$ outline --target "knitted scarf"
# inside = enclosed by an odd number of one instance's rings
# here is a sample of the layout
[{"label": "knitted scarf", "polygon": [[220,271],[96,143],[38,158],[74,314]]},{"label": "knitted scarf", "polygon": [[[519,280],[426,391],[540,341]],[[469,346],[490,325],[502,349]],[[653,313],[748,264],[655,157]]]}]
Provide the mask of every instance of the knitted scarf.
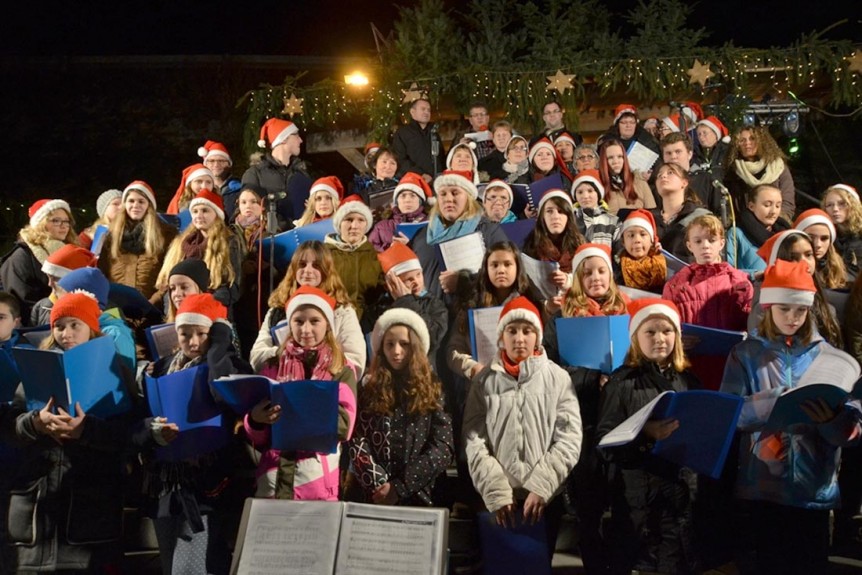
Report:
[{"label": "knitted scarf", "polygon": [[744,233],[754,246],[759,248],[773,235],[790,228],[788,224],[780,217],[768,230],[747,207],[743,207],[740,211],[737,217],[737,225]]},{"label": "knitted scarf", "polygon": [[785,167],[784,161],[779,158],[767,164],[763,160],[751,161],[740,159],[734,160],[734,169],[736,173],[740,178],[747,185],[752,188],[762,184],[771,184],[777,181]]},{"label": "knitted scarf", "polygon": [[125,226],[123,232],[120,246],[121,252],[136,255],[140,255],[145,253],[144,231],[144,226],[142,222],[135,222]]},{"label": "knitted scarf", "polygon": [[178,351],[170,363],[167,370],[167,374],[172,374],[181,370],[197,366],[204,362],[205,358],[205,354],[194,358],[187,358],[182,351]]},{"label": "knitted scarf", "polygon": [[429,245],[433,245],[458,238],[472,233],[476,230],[481,219],[481,214],[469,219],[459,219],[448,226],[444,226],[442,219],[438,216],[429,220],[426,233],[426,239]]},{"label": "knitted scarf", "polygon": [[48,239],[42,244],[32,244],[27,241],[27,244],[34,256],[39,262],[44,264],[48,257],[66,244],[63,241],[54,239]]},{"label": "knitted scarf", "polygon": [[182,241],[181,250],[184,257],[183,259],[196,259],[203,260],[207,245],[207,238],[200,230],[196,230],[195,232],[189,235]]},{"label": "knitted scarf", "polygon": [[529,161],[525,159],[525,160],[517,164],[512,164],[507,161],[503,163],[502,169],[509,174],[506,178],[506,183],[515,183],[520,177],[528,172],[529,168]]},{"label": "knitted scarf", "polygon": [[620,257],[620,266],[625,286],[650,291],[660,290],[666,281],[667,273],[667,264],[665,258],[660,254],[653,253],[639,259],[632,258],[625,252]]},{"label": "knitted scarf", "polygon": [[328,368],[332,360],[332,352],[329,346],[323,343],[313,348],[303,348],[290,338],[286,343],[284,351],[279,361],[277,376],[278,381],[293,381],[309,379],[320,380],[329,380],[333,377]]}]

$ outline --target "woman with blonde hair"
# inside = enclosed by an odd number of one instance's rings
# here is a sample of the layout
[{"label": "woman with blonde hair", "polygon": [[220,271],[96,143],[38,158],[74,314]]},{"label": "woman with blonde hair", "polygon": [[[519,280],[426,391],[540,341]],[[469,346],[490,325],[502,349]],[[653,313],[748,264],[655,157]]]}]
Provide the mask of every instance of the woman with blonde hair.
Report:
[{"label": "woman with blonde hair", "polygon": [[98,196],[96,204],[97,218],[91,225],[80,232],[78,236],[78,240],[81,246],[87,249],[91,248],[95,233],[99,225],[108,227],[111,223],[123,209],[122,196],[122,191],[115,189],[109,189]]},{"label": "woman with blonde hair", "polygon": [[55,199],[42,199],[35,202],[29,209],[29,222],[19,232],[17,241],[0,266],[0,281],[6,291],[17,297],[21,305],[21,317],[29,318],[32,307],[40,300],[51,295],[48,277],[41,269],[48,257],[66,244],[78,245],[77,235],[74,231],[74,222],[69,204],[65,200]]},{"label": "woman with blonde hair", "polygon": [[795,187],[791,173],[786,163],[786,157],[766,127],[746,126],[735,132],[728,152],[725,183],[738,210],[744,205],[750,189],[766,184],[780,189],[782,197],[782,205],[781,216],[789,222],[793,220],[795,212]]},{"label": "woman with blonde hair", "polygon": [[836,184],[829,187],[822,197],[821,206],[835,226],[837,235],[833,242],[836,250],[840,253],[851,275],[858,276],[862,259],[862,203],[855,188],[846,184]]},{"label": "woman with blonde hair", "polygon": [[198,163],[186,167],[183,171],[180,184],[166,211],[169,214],[177,214],[186,209],[190,209],[189,205],[192,200],[200,191],[205,189],[212,191],[215,186],[215,179],[211,170],[202,164]]},{"label": "woman with blonde hair", "polygon": [[851,281],[843,259],[836,249],[834,243],[837,236],[836,228],[829,217],[823,210],[812,208],[800,214],[794,223],[794,228],[804,232],[809,236],[813,248],[816,265],[815,274],[821,287],[829,289],[845,289]]}]

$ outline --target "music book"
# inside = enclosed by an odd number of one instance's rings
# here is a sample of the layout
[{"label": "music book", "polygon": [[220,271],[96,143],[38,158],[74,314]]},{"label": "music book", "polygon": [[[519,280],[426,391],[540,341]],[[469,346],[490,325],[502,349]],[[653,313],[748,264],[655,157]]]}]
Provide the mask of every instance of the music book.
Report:
[{"label": "music book", "polygon": [[174,323],[167,323],[149,327],[145,329],[145,334],[152,361],[157,361],[162,358],[175,355],[179,349],[178,334]]},{"label": "music book", "polygon": [[235,374],[212,381],[212,386],[223,401],[239,415],[245,415],[261,400],[269,398],[273,404],[281,406],[281,416],[271,427],[271,443],[273,448],[281,450],[298,450],[325,453],[335,453],[338,442],[338,396],[339,382],[322,380],[300,380],[288,382],[279,382],[264,376]]},{"label": "music book", "polygon": [[191,223],[192,219],[191,215],[190,210],[186,209],[181,211],[177,215],[180,234],[181,233],[186,230]]},{"label": "music book", "polygon": [[468,323],[472,356],[477,361],[487,367],[494,359],[498,351],[498,340],[496,332],[502,306],[496,306],[485,308],[474,308],[468,310]]},{"label": "music book", "polygon": [[682,323],[682,335],[697,338],[697,342],[691,347],[685,347],[685,354],[691,358],[702,356],[727,356],[733,347],[747,338],[748,334],[744,331],[727,330],[686,323]]},{"label": "music book", "polygon": [[123,313],[127,318],[134,319],[153,318],[155,317],[162,318],[163,313],[152,304],[143,294],[133,287],[127,285],[116,283],[111,283],[109,289],[108,300],[115,306],[121,309]]},{"label": "music book", "polygon": [[661,393],[600,440],[599,447],[604,448],[627,444],[635,439],[649,420],[675,419],[679,421],[679,427],[666,439],[655,442],[652,453],[658,456],[716,479],[720,476],[730,448],[743,402],[743,398],[735,395],[705,390],[691,390],[680,392],[666,391]]},{"label": "music book", "polygon": [[508,239],[522,249],[525,241],[528,236],[533,230],[536,224],[536,219],[531,218],[528,218],[500,224],[501,228]]},{"label": "music book", "polygon": [[474,232],[457,238],[437,244],[444,268],[450,271],[459,271],[464,270],[477,274],[481,269],[486,249],[482,232]]},{"label": "music book", "polygon": [[599,370],[605,374],[609,374],[623,363],[630,345],[630,339],[628,331],[629,315],[561,318],[556,318],[557,338],[561,365],[568,366],[582,367]]},{"label": "music book", "polygon": [[395,231],[396,235],[400,233],[404,234],[411,241],[418,231],[424,229],[428,225],[428,221],[418,222],[402,223],[396,224],[396,229]]},{"label": "music book", "polygon": [[515,575],[551,575],[551,563],[548,551],[546,527],[544,517],[534,525],[523,523],[523,508],[515,508],[516,525],[504,527],[497,524],[495,512],[482,512],[478,514],[477,521],[484,569],[483,573]]},{"label": "music book", "polygon": [[289,319],[285,319],[270,328],[271,339],[276,346],[279,346],[284,343],[290,333]]},{"label": "music book", "polygon": [[91,253],[98,259],[107,237],[108,228],[106,225],[100,224],[95,227],[93,238],[90,248]]},{"label": "music book", "polygon": [[5,403],[12,401],[16,390],[21,380],[17,367],[9,351],[0,348],[0,402]]},{"label": "music book", "polygon": [[24,388],[28,410],[42,409],[50,398],[54,397],[56,407],[61,407],[74,416],[76,402],[80,403],[84,413],[104,418],[124,413],[130,409],[132,405],[116,356],[116,348],[112,338],[103,336],[96,338],[65,351],[15,347],[12,351]]},{"label": "music book", "polygon": [[40,326],[18,328],[17,330],[22,339],[20,340],[34,347],[38,347],[44,339],[48,337],[51,333],[50,325],[45,324]]},{"label": "music book", "polygon": [[245,503],[230,571],[231,575],[373,575],[386,574],[444,575],[447,570],[448,510],[444,508],[401,507],[340,502],[263,499],[248,498]]},{"label": "music book", "polygon": [[561,293],[560,288],[551,279],[551,274],[559,269],[559,263],[552,261],[541,261],[527,255],[522,252],[520,255],[521,266],[526,274],[545,299],[551,299]]},{"label": "music book", "polygon": [[618,285],[618,289],[632,300],[635,300],[647,298],[654,298],[661,297],[661,293],[656,293],[648,291],[621,285]]},{"label": "music book", "polygon": [[463,137],[473,141],[477,143],[492,140],[492,132],[488,130],[483,130],[485,131],[480,131],[465,133]]},{"label": "music book", "polygon": [[218,449],[226,444],[229,439],[231,431],[210,390],[208,379],[208,369],[206,365],[200,365],[155,378],[145,374],[145,395],[152,415],[166,418],[168,423],[175,423],[181,433],[167,446],[155,448],[158,459],[169,461],[178,461],[202,455]]},{"label": "music book", "polygon": [[627,157],[630,168],[634,172],[647,172],[651,170],[659,158],[659,154],[634,139],[627,150]]},{"label": "music book", "polygon": [[303,242],[314,240],[323,242],[327,235],[335,232],[331,218],[323,220],[289,230],[273,236],[263,238],[260,242],[263,257],[268,261],[270,257],[270,244],[274,243],[274,262],[277,267],[284,268],[288,266],[294,253]]}]

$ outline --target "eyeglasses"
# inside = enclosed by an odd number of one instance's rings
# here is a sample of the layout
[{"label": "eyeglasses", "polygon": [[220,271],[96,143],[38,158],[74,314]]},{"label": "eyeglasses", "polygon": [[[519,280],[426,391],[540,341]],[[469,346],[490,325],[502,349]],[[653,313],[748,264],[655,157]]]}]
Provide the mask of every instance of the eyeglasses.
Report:
[{"label": "eyeglasses", "polygon": [[474,113],[469,115],[471,116],[469,117],[474,118],[486,117],[489,115],[486,113]]},{"label": "eyeglasses", "polygon": [[53,218],[46,221],[49,221],[47,222],[55,226],[59,226],[66,227],[71,226],[71,221],[66,219]]},{"label": "eyeglasses", "polygon": [[576,159],[578,161],[585,161],[592,160],[596,159],[596,157],[591,155],[580,155],[582,156],[577,156]]},{"label": "eyeglasses", "polygon": [[509,199],[507,195],[503,195],[499,196],[484,196],[483,202],[487,204],[500,203],[508,203]]},{"label": "eyeglasses", "polygon": [[511,151],[517,151],[526,152],[528,147],[520,145],[522,146],[513,146],[508,150]]}]

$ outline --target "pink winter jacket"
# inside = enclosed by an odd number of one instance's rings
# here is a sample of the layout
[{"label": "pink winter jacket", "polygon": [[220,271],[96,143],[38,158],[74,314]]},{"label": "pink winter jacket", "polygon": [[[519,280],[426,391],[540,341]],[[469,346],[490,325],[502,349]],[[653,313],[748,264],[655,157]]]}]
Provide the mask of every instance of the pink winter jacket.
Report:
[{"label": "pink winter jacket", "polygon": [[673,301],[679,309],[682,322],[714,328],[741,331],[746,330],[747,319],[751,308],[753,296],[753,287],[746,274],[724,262],[714,264],[700,264],[694,263],[677,272],[665,285],[663,291],[663,298]]}]

